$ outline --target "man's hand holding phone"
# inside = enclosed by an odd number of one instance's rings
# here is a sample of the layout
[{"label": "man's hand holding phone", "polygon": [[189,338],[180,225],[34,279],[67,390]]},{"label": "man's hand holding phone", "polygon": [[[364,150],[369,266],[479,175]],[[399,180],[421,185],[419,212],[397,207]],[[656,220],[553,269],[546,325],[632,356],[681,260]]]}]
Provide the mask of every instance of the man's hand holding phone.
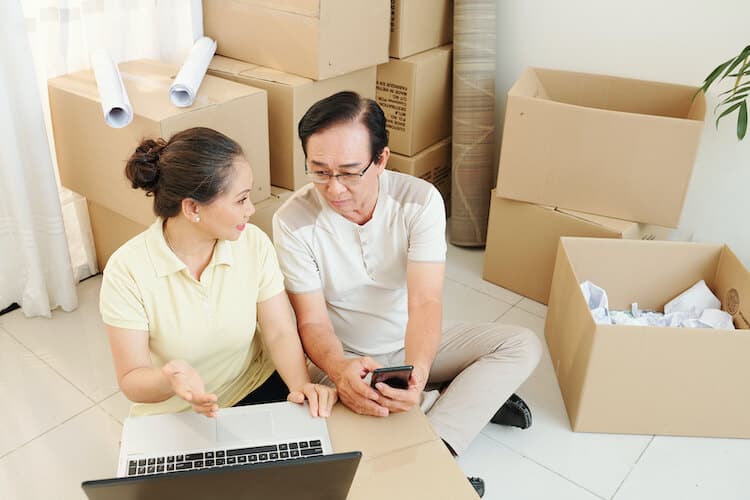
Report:
[{"label": "man's hand holding phone", "polygon": [[380,394],[377,402],[391,412],[404,412],[419,404],[421,395],[427,381],[427,374],[420,369],[409,365],[386,368],[374,371],[372,377],[372,384]]},{"label": "man's hand holding phone", "polygon": [[381,395],[364,380],[367,374],[382,366],[368,356],[344,360],[333,372],[329,373],[331,380],[335,383],[340,401],[356,413],[375,416],[386,416],[390,413],[388,408],[378,403]]}]

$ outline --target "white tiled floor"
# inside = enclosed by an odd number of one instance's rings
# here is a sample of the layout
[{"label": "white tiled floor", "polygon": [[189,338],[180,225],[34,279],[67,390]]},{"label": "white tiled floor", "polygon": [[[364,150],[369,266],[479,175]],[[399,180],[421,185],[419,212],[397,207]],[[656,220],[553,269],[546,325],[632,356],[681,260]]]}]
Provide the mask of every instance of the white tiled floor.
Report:
[{"label": "white tiled floor", "polygon": [[[53,319],[25,319],[19,310],[0,317],[0,392],[5,402],[0,421],[0,500],[83,499],[80,481],[114,475],[121,423],[128,410],[128,402],[117,389],[104,330],[98,315],[99,276],[79,284],[79,309],[71,313],[54,312]],[[643,500],[750,499],[750,476],[745,470],[750,462],[750,440],[737,440],[572,433],[549,357],[546,353],[536,371],[518,391],[533,409],[534,425],[526,431],[489,424],[458,463],[467,474],[483,476],[487,486],[486,499]],[[484,251],[449,246],[445,301],[445,320],[469,318],[525,325],[542,337],[546,307],[481,280]],[[33,474],[28,474],[28,464],[33,464]],[[695,404],[716,404],[705,400]],[[716,418],[720,423],[720,406]]]}]

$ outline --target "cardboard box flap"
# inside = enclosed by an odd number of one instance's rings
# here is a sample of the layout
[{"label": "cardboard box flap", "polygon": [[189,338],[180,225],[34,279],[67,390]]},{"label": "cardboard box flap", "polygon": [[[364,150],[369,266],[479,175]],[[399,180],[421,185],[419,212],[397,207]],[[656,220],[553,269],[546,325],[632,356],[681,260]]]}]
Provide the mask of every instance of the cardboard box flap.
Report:
[{"label": "cardboard box flap", "polygon": [[[545,335],[548,345],[553,367],[558,378],[568,413],[572,422],[576,420],[579,410],[582,391],[572,390],[583,386],[587,378],[587,373],[596,327],[584,297],[577,285],[580,281],[571,262],[571,257],[566,247],[568,238],[561,238],[558,245],[551,289],[549,295],[549,307],[545,322]],[[565,337],[551,335],[547,333],[565,324]]]},{"label": "cardboard box flap", "polygon": [[444,52],[452,52],[453,44],[449,43],[444,45],[422,52],[413,55],[401,60],[414,64],[419,64],[437,58],[445,57]]},{"label": "cardboard box flap", "polygon": [[[397,451],[370,461],[363,458],[359,466],[347,500],[383,500],[389,498],[412,499],[446,499],[457,500],[478,498],[475,491],[442,442],[437,440]],[[420,463],[423,467],[415,467]]]},{"label": "cardboard box flap", "polygon": [[[408,412],[391,414],[387,418],[357,415],[340,403],[334,407],[329,421],[335,421],[335,425],[329,425],[329,431],[334,451],[338,452],[355,451],[363,451],[363,461],[372,459],[387,454],[396,450],[410,447],[435,440],[437,436],[430,425],[427,419],[417,406]],[[361,428],[366,425],[368,435],[362,435]],[[351,447],[354,443],[358,443],[356,447]]]},{"label": "cardboard box flap", "polygon": [[215,55],[212,59],[209,65],[209,70],[226,75],[236,76],[240,75],[245,71],[258,67],[258,65],[218,55]]},{"label": "cardboard box flap", "polygon": [[[618,233],[623,234],[633,230],[633,228],[638,226],[638,223],[593,214],[589,214],[572,210],[557,207],[553,209],[562,214],[582,220],[611,230]],[[552,209],[552,207],[546,207]]]},{"label": "cardboard box flap", "polygon": [[320,0],[224,0],[235,5],[233,8],[240,8],[243,6],[265,8],[272,11],[278,11],[316,18],[320,17]]},{"label": "cardboard box flap", "polygon": [[311,79],[289,73],[284,72],[271,68],[260,66],[255,66],[254,68],[250,68],[242,72],[241,75],[270,82],[274,82],[280,84],[290,86],[302,86],[314,82]]},{"label": "cardboard box flap", "polygon": [[314,81],[311,79],[278,70],[258,65],[219,55],[215,55],[212,60],[209,66],[210,71],[224,77],[230,76],[234,79],[241,79],[245,77],[249,79],[257,79],[269,82],[292,86],[298,86],[308,84]]},{"label": "cardboard box flap", "polygon": [[725,245],[722,249],[715,277],[709,285],[721,301],[722,309],[733,316],[735,327],[741,329],[750,329],[750,274],[747,269],[732,251]]},{"label": "cardboard box flap", "polygon": [[[696,96],[697,87],[599,75],[536,68],[532,68],[535,78],[530,78],[529,82],[535,83],[539,91],[534,97],[546,99],[564,104],[610,111],[703,121],[705,112],[705,99],[702,93]],[[704,114],[700,114],[700,109],[704,109]]]}]

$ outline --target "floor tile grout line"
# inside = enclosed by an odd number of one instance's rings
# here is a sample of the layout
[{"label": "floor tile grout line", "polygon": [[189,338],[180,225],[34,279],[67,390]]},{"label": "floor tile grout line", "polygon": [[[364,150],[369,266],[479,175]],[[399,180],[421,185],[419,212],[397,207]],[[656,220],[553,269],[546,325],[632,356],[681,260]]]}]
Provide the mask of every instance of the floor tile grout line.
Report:
[{"label": "floor tile grout line", "polygon": [[620,483],[610,499],[610,500],[614,500],[622,487],[632,473],[635,468],[638,464],[643,456],[654,440],[656,436],[651,436],[651,438],[637,458],[630,468],[627,473],[623,479]]},{"label": "floor tile grout line", "polygon": [[511,302],[507,300],[497,297],[477,288],[476,288],[471,285],[446,276],[445,280],[467,287],[476,292],[486,296],[495,300],[497,300],[510,305],[514,307],[524,298],[522,297],[515,302]]},{"label": "floor tile grout line", "polygon": [[45,360],[41,357],[5,328],[1,328],[6,332],[8,336],[29,352],[57,375],[70,385],[92,403],[95,405],[99,403],[96,401],[75,384],[62,374]]},{"label": "floor tile grout line", "polygon": [[54,425],[43,432],[27,441],[23,442],[22,444],[10,451],[4,454],[0,455],[0,461],[12,454],[20,450],[24,447],[48,434],[68,422],[97,406],[99,406],[95,403],[74,414],[62,421]]},{"label": "floor tile grout line", "polygon": [[96,406],[109,416],[115,420],[118,424],[123,425],[123,422],[118,417],[114,415],[103,406],[102,407],[101,403],[97,403]]},{"label": "floor tile grout line", "polygon": [[523,299],[520,302],[514,306],[534,316],[542,319],[546,319],[546,312],[545,315],[541,315],[533,311],[526,309],[519,304],[521,303]]},{"label": "floor tile grout line", "polygon": [[525,459],[539,466],[581,489],[602,500],[607,500],[606,498],[584,486],[565,476],[559,472],[542,463],[539,462],[516,449],[496,439],[492,436],[483,432],[482,433],[483,435],[495,443],[508,449]]}]

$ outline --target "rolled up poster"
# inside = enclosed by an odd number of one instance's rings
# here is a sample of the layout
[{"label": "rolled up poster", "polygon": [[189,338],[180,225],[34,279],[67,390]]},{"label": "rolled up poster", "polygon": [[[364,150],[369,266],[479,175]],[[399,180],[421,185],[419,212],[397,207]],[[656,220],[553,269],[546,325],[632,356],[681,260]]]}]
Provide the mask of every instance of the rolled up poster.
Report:
[{"label": "rolled up poster", "polygon": [[91,55],[91,63],[98,89],[105,121],[110,127],[119,128],[127,126],[132,120],[133,112],[119,69],[110,56],[104,49],[98,49]]},{"label": "rolled up poster", "polygon": [[199,88],[206,73],[211,60],[216,50],[216,42],[208,37],[202,37],[195,42],[189,54],[170,88],[169,93],[171,102],[176,106],[181,107],[187,107],[192,105],[196,97]]}]

